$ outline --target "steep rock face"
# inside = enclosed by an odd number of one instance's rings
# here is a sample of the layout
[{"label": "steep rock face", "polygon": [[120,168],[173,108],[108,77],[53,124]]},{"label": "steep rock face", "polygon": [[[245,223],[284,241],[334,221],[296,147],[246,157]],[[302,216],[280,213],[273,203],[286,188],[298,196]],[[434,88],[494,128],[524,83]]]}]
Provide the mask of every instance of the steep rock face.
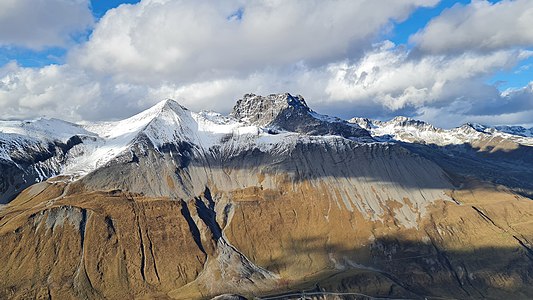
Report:
[{"label": "steep rock face", "polygon": [[295,97],[287,93],[285,94],[272,94],[265,97],[252,94],[246,94],[242,99],[238,100],[231,114],[236,119],[260,126],[272,127],[272,128],[313,135],[337,135],[348,138],[358,138],[371,140],[367,131],[354,124],[352,124],[340,119],[317,114],[308,107],[303,97],[299,95]]},{"label": "steep rock face", "polygon": [[299,95],[294,96],[287,93],[285,94],[272,94],[265,97],[252,94],[245,94],[242,99],[239,99],[233,109],[231,116],[241,120],[244,120],[262,126],[266,126],[273,123],[279,115],[287,110],[289,110],[299,115],[294,115],[294,119],[310,112],[310,109],[307,105],[303,97]]}]

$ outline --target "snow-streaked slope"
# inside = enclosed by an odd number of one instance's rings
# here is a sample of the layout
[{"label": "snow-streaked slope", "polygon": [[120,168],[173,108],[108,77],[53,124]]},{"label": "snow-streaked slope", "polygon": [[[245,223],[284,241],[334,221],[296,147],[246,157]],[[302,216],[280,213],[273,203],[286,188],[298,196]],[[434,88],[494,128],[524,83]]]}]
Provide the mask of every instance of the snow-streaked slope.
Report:
[{"label": "snow-streaked slope", "polygon": [[520,126],[495,126],[494,128],[499,131],[514,135],[520,136],[533,138],[533,127],[531,128],[527,128]]},{"label": "snow-streaked slope", "polygon": [[533,146],[533,137],[527,135],[528,131],[522,127],[507,127],[499,126],[494,128],[474,123],[468,123],[456,128],[448,129],[437,128],[430,124],[425,122],[404,117],[397,117],[386,122],[361,118],[353,118],[348,121],[355,124],[370,131],[374,138],[381,141],[399,141],[413,143],[435,144],[441,146],[479,143],[481,141],[487,142],[492,141],[506,141],[527,146]]},{"label": "snow-streaked slope", "polygon": [[22,190],[32,184],[60,174],[67,161],[76,154],[82,145],[89,144],[96,140],[97,136],[78,125],[55,119],[40,119],[32,121],[14,121],[0,122],[0,203],[7,203]]},{"label": "snow-streaked slope", "polygon": [[[10,160],[18,154],[22,154],[34,148],[35,153],[47,147],[51,143],[67,143],[69,139],[75,136],[84,138],[82,143],[77,144],[68,150],[65,161],[56,161],[54,169],[59,170],[56,175],[63,174],[82,176],[108,163],[119,156],[129,151],[131,146],[141,139],[147,138],[153,146],[157,149],[167,144],[174,144],[184,142],[194,145],[200,152],[209,150],[212,146],[221,146],[230,152],[240,149],[258,148],[264,151],[287,144],[292,145],[302,139],[316,140],[300,134],[286,131],[273,132],[256,124],[238,121],[234,118],[222,115],[214,112],[202,111],[198,113],[190,111],[172,100],[165,100],[145,111],[126,119],[112,122],[87,123],[83,125],[78,125],[54,119],[41,119],[33,121],[8,121],[0,123],[0,158]],[[323,136],[324,139],[339,138],[334,136]]]},{"label": "snow-streaked slope", "polygon": [[85,129],[96,134],[100,138],[95,143],[84,146],[83,152],[70,161],[64,169],[64,173],[75,173],[79,175],[83,175],[107,163],[122,153],[128,150],[133,143],[142,136],[147,137],[156,149],[166,143],[185,141],[191,142],[194,138],[197,126],[191,112],[181,106],[177,103],[171,100],[165,100],[145,111],[126,119],[114,122],[107,122],[88,124],[84,125]]},{"label": "snow-streaked slope", "polygon": [[[184,142],[194,145],[198,151],[205,151],[214,146],[230,140],[229,146],[235,148],[245,148],[256,147],[266,149],[283,142],[290,136],[297,137],[297,134],[286,132],[275,135],[260,127],[244,123],[217,113],[204,111],[197,113],[190,111],[172,100],[165,100],[149,109],[129,118],[120,121],[112,122],[88,123],[79,128],[84,132],[97,138],[74,147],[68,161],[63,167],[61,173],[82,176],[104,165],[124,153],[130,151],[130,147],[142,138],[147,138],[153,146],[157,149],[167,144],[175,144]],[[68,131],[63,137],[68,136],[77,132]]]},{"label": "snow-streaked slope", "polygon": [[[316,137],[288,130],[275,130],[258,122],[251,122],[249,117],[241,119],[212,112],[204,111],[197,113],[190,111],[172,100],[165,100],[149,109],[129,118],[114,122],[89,123],[82,125],[74,124],[55,119],[40,119],[33,121],[8,121],[0,122],[0,159],[11,161],[29,151],[36,153],[45,149],[51,144],[66,144],[74,137],[81,138],[82,142],[76,143],[68,149],[61,161],[55,158],[50,160],[55,174],[66,174],[82,176],[108,163],[122,154],[127,153],[132,145],[141,140],[147,140],[157,149],[167,144],[187,143],[193,145],[200,152],[208,151],[213,147],[219,147],[226,152],[256,148],[262,151],[272,151],[282,152],[299,142],[309,143],[334,141],[343,137],[333,134],[328,134],[331,128]],[[303,109],[314,119],[323,123],[347,126],[351,123],[355,129],[370,132],[376,141],[387,142],[401,141],[433,144],[442,146],[456,144],[473,143],[477,141],[497,138],[523,145],[533,145],[533,138],[529,137],[529,131],[519,127],[502,127],[492,128],[474,124],[466,124],[460,127],[448,130],[437,128],[427,123],[403,117],[397,117],[387,122],[356,118],[344,123],[337,118],[317,114],[309,109],[302,98],[296,98],[288,94],[270,95],[272,105],[281,106],[290,113],[290,118],[296,118],[298,109]],[[258,96],[253,95],[241,101],[241,114],[248,113],[251,100]],[[295,110],[290,110],[293,105]]]},{"label": "snow-streaked slope", "polygon": [[1,138],[7,139],[7,134],[11,134],[13,138],[22,137],[26,139],[55,140],[59,140],[65,142],[74,135],[81,134],[85,134],[90,135],[91,133],[83,129],[82,126],[57,119],[40,118],[40,119],[29,121],[0,121],[0,133],[2,133]]},{"label": "snow-streaked slope", "polygon": [[84,149],[65,166],[64,173],[75,173],[81,175],[85,174],[105,164],[125,151],[127,151],[129,146],[143,133],[156,147],[171,141],[185,138],[190,135],[190,130],[187,125],[191,123],[187,116],[186,110],[173,101],[167,100],[161,102],[149,109],[124,120],[113,122],[108,122],[89,124],[84,125],[85,129],[95,134],[100,138],[94,143],[84,145]]},{"label": "snow-streaked slope", "polygon": [[39,151],[40,148],[47,148],[48,144],[56,142],[67,143],[70,138],[74,136],[95,136],[95,134],[88,131],[78,125],[60,120],[54,119],[40,118],[40,119],[29,121],[0,121],[0,158],[11,162],[13,158],[18,157],[29,151]]}]

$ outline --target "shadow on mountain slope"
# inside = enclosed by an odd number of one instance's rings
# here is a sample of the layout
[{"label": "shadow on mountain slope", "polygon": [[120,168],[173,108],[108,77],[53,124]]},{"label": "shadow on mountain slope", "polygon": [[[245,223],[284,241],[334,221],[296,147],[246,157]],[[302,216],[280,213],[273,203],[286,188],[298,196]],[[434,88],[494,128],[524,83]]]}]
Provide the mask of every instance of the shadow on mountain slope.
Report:
[{"label": "shadow on mountain slope", "polygon": [[[395,220],[394,203],[386,203],[388,210],[372,221],[357,210],[350,211],[311,185],[292,192],[274,194],[270,191],[244,188],[226,194],[212,186],[186,202],[165,198],[152,198],[119,191],[105,192],[82,191],[70,184],[70,193],[65,197],[66,183],[43,183],[43,189],[30,188],[0,213],[0,244],[4,250],[0,256],[6,267],[1,279],[0,298],[21,297],[36,298],[40,292],[56,297],[125,298],[179,295],[185,299],[203,298],[224,293],[242,293],[259,296],[266,294],[319,287],[328,291],[351,291],[374,296],[413,298],[432,297],[471,298],[532,298],[533,266],[531,247],[531,219],[533,202],[505,191],[495,189],[468,187],[452,192],[453,201],[434,201],[417,221],[415,227],[406,227]],[[243,259],[279,275],[278,279],[267,282],[246,280],[237,268]],[[222,249],[234,249],[242,259],[235,264],[221,253],[217,240],[222,236],[231,246]],[[197,282],[198,290],[179,290],[192,282]],[[244,284],[262,286],[256,289],[242,289]]]},{"label": "shadow on mountain slope", "polygon": [[[198,294],[175,293],[184,299],[204,298],[224,293],[238,293],[250,296],[263,296],[292,291],[308,290],[358,293],[372,296],[415,299],[448,298],[531,299],[533,295],[533,252],[522,242],[523,237],[509,233],[504,234],[470,207],[465,205],[463,218],[476,219],[485,226],[472,228],[468,224],[461,226],[444,218],[427,223],[417,232],[426,234],[427,238],[419,241],[415,232],[396,231],[361,242],[357,240],[358,232],[345,227],[354,220],[343,219],[345,225],[334,231],[348,231],[353,238],[338,239],[335,232],[321,234],[302,230],[310,224],[329,226],[321,220],[300,218],[301,225],[295,226],[289,219],[270,229],[277,242],[267,245],[268,237],[243,227],[266,226],[273,220],[260,219],[254,224],[245,224],[234,218],[235,226],[239,227],[246,243],[255,250],[251,253],[243,252],[257,264],[261,257],[270,257],[268,250],[281,251],[282,255],[274,256],[269,263],[260,263],[259,266],[281,275],[274,285],[260,291],[240,290],[239,285],[224,288],[213,278],[212,286],[200,286]],[[200,269],[206,274],[206,260],[216,259],[216,251],[205,248],[194,242],[199,234],[188,230],[191,225],[186,216],[179,213],[183,203],[159,199],[123,199],[120,194],[82,201],[81,206],[60,206],[47,209],[44,213],[35,213],[12,230],[5,229],[0,236],[0,243],[5,251],[1,254],[7,266],[0,284],[0,298],[18,297],[35,298],[44,293],[48,299],[67,295],[79,297],[120,299],[138,297],[167,299],[169,292],[178,289],[198,278]],[[439,232],[441,227],[456,233],[453,237]],[[80,199],[72,198],[63,201],[75,203]],[[203,246],[211,247],[208,241],[202,240]],[[243,250],[236,240],[235,249]],[[444,228],[440,226],[440,221],[446,221]],[[94,196],[84,195],[85,200]],[[347,295],[345,299],[356,299]]]},{"label": "shadow on mountain slope", "polygon": [[506,186],[523,195],[529,197],[533,197],[533,147],[521,145],[517,145],[515,149],[495,149],[491,147],[483,149],[467,144],[440,146],[429,144],[408,143],[402,142],[402,146],[423,157],[436,163],[448,173],[458,175],[472,177],[482,180],[487,181]]},{"label": "shadow on mountain slope", "polygon": [[[268,150],[258,147],[243,147],[243,142],[230,137],[220,146],[203,149],[188,143],[166,144],[156,149],[147,138],[140,137],[132,149],[106,166],[89,174],[88,178],[94,178],[97,182],[101,180],[107,189],[120,188],[128,191],[128,186],[123,186],[125,180],[116,176],[117,172],[121,174],[137,174],[136,177],[145,177],[153,181],[158,170],[148,170],[165,164],[154,160],[168,159],[174,162],[176,169],[186,171],[191,167],[224,171],[237,170],[254,176],[258,174],[268,175],[285,174],[293,181],[326,178],[353,179],[368,183],[389,183],[407,188],[430,189],[449,189],[461,183],[453,180],[457,175],[472,177],[507,186],[531,198],[533,193],[533,147],[520,145],[506,150],[484,147],[483,151],[469,144],[443,146],[398,142],[394,144],[370,143],[359,143],[341,138],[330,138],[322,141],[306,142],[298,142],[293,145],[275,145]],[[2,165],[2,176],[0,176],[0,190],[5,191],[0,198],[0,202],[7,203],[38,177],[30,164],[25,172],[8,165]],[[157,155],[150,156],[144,147],[137,146],[144,143]],[[164,189],[155,188],[154,195],[165,196]],[[52,176],[58,170],[48,173],[40,171],[39,176]],[[147,170],[135,170],[141,165]],[[101,183],[94,187],[103,187]],[[152,191],[147,187],[148,195]],[[143,158],[144,163],[138,163]]]},{"label": "shadow on mountain slope", "polygon": [[[466,249],[445,249],[435,241],[431,240],[426,243],[387,237],[376,239],[367,247],[347,247],[343,245],[328,244],[325,248],[315,246],[322,242],[323,237],[294,240],[291,251],[298,255],[304,253],[309,257],[328,255],[334,261],[336,268],[309,275],[299,280],[282,282],[288,292],[269,294],[280,296],[304,292],[355,293],[376,297],[387,297],[411,299],[473,298],[482,299],[500,299],[508,297],[515,299],[531,299],[533,295],[533,254],[517,243],[506,247],[489,247]],[[293,257],[288,256],[266,267],[268,269],[277,269],[289,264]],[[343,299],[365,299],[355,294],[339,297]],[[296,295],[284,297],[288,299],[298,299]]]},{"label": "shadow on mountain slope", "polygon": [[[298,144],[284,157],[255,149],[242,151],[233,156],[226,157],[213,151],[209,161],[210,168],[257,170],[259,166],[265,166],[264,172],[280,170],[293,175],[295,180],[306,180],[324,177],[347,178],[362,178],[368,182],[390,182],[413,188],[450,188],[447,175],[441,174],[440,168],[453,177],[466,176],[507,186],[524,195],[533,197],[533,147],[519,145],[514,149],[481,149],[468,144],[442,146],[400,142],[396,145],[388,144],[359,144],[348,142],[340,142],[336,144]],[[406,180],[411,176],[417,176],[420,180]],[[461,182],[452,182],[458,186]]]}]

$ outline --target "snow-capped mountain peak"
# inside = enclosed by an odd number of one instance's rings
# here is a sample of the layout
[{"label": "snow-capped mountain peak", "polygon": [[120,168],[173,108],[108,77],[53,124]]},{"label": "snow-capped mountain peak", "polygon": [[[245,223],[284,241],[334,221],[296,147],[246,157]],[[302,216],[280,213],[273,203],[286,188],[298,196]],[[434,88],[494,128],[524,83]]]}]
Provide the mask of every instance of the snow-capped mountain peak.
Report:
[{"label": "snow-capped mountain peak", "polygon": [[420,120],[418,120],[403,116],[398,116],[387,122],[389,124],[390,124],[398,126],[409,126],[423,128],[430,129],[434,127],[430,124]]},{"label": "snow-capped mountain peak", "polygon": [[356,117],[355,117],[348,120],[349,123],[358,125],[360,127],[367,130],[371,130],[371,129],[376,127],[376,125],[374,125],[374,122],[380,122],[378,121],[372,120],[368,118]]},{"label": "snow-capped mountain peak", "polygon": [[364,118],[352,118],[348,122],[356,124],[370,131],[373,138],[380,141],[397,141],[413,143],[433,144],[441,146],[451,145],[470,144],[485,140],[490,141],[494,144],[493,138],[497,137],[501,140],[523,145],[533,145],[532,130],[517,126],[510,127],[501,126],[491,127],[476,123],[467,123],[455,128],[449,129],[438,128],[426,122],[402,116],[398,116],[386,122]]},{"label": "snow-capped mountain peak", "polygon": [[114,122],[99,122],[85,125],[84,127],[88,130],[97,134],[102,138],[109,139],[117,138],[125,135],[138,133],[143,129],[147,127],[149,123],[157,119],[168,118],[174,115],[182,115],[186,114],[188,110],[173,100],[168,99],[158,103],[150,108],[140,113],[126,119]]},{"label": "snow-capped mountain peak", "polygon": [[533,138],[533,127],[531,128],[526,128],[522,126],[508,126],[502,125],[504,126],[495,126],[494,128],[499,131],[502,132],[514,135],[525,137]]},{"label": "snow-capped mountain peak", "polygon": [[85,174],[107,163],[129,149],[135,142],[148,140],[156,149],[167,143],[174,143],[184,141],[189,141],[195,137],[196,123],[190,111],[173,100],[167,99],[138,114],[123,120],[112,122],[102,122],[83,125],[86,130],[95,134],[99,138],[92,143],[85,143],[80,150],[81,154],[75,157],[67,163],[63,171],[67,173]]},{"label": "snow-capped mountain peak", "polygon": [[471,131],[473,130],[482,133],[486,133],[487,129],[489,129],[489,127],[478,123],[472,123],[468,122],[470,123],[466,123],[459,127],[460,128],[466,131]]}]

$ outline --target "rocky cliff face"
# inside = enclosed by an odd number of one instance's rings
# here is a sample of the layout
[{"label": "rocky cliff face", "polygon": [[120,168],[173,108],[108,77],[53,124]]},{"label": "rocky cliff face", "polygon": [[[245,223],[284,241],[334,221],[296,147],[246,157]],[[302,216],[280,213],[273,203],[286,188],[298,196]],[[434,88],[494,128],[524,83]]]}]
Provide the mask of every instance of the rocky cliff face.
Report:
[{"label": "rocky cliff face", "polygon": [[265,97],[252,94],[246,94],[242,99],[238,100],[230,115],[241,121],[276,130],[282,130],[313,135],[336,135],[348,138],[357,138],[367,140],[371,140],[369,133],[355,124],[352,124],[340,119],[318,114],[312,111],[307,105],[303,97],[299,95],[295,96],[286,93],[284,94],[272,94]]},{"label": "rocky cliff face", "polygon": [[[171,101],[162,102],[150,110],[123,121],[86,127],[98,139],[77,145],[78,155],[67,151],[69,158],[60,175],[30,186],[0,211],[0,260],[5,264],[0,279],[0,298],[76,298],[107,299],[130,298],[199,299],[230,293],[253,297],[300,291],[360,293],[376,297],[399,297],[420,299],[434,297],[463,298],[532,298],[533,272],[532,228],[533,202],[509,189],[443,169],[440,163],[409,150],[402,143],[360,139],[333,132],[326,126],[324,136],[312,131],[289,130],[299,119],[287,123],[279,122],[278,115],[298,112],[316,119],[302,99],[285,94],[258,99],[261,108],[253,108],[252,95],[237,103],[231,118],[209,113],[193,113]],[[320,122],[348,124],[321,116]]]}]

